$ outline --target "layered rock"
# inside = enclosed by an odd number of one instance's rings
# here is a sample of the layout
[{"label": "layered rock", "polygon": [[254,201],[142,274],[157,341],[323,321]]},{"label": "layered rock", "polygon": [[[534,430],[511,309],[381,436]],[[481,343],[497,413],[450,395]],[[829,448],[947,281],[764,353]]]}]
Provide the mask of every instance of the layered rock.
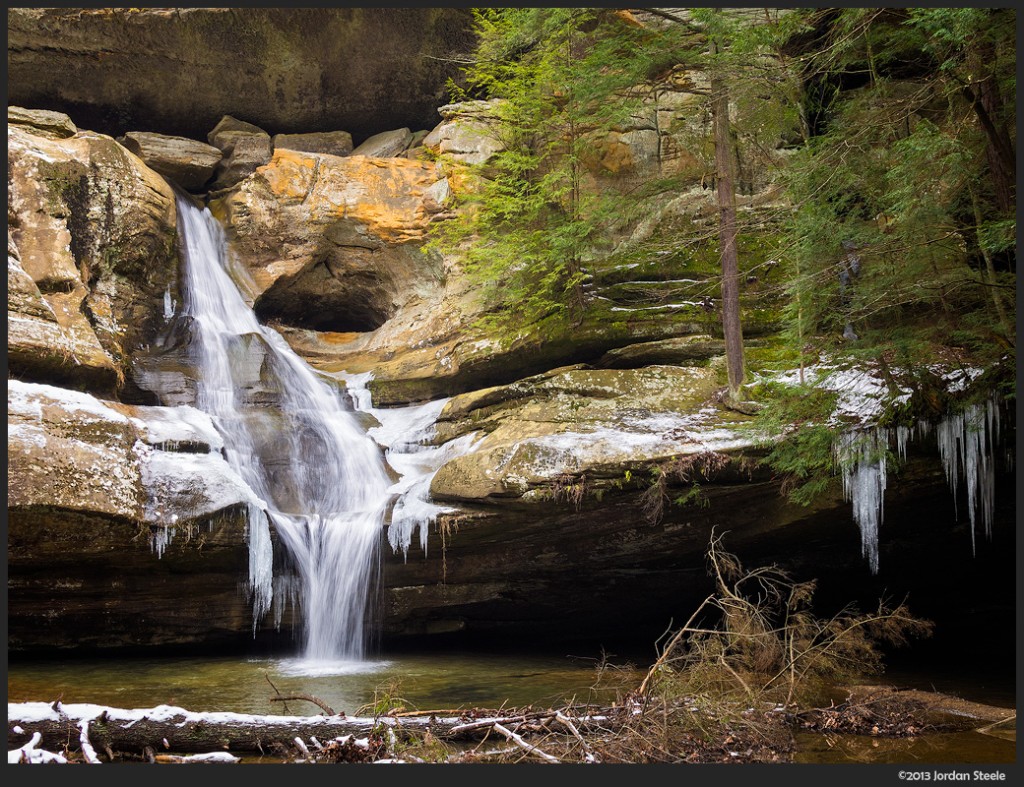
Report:
[{"label": "layered rock", "polygon": [[235,638],[254,629],[245,590],[248,560],[246,511],[259,503],[221,455],[222,441],[208,416],[192,408],[135,407],[64,389],[9,380],[8,387],[8,592],[10,647],[14,650],[35,647],[97,647],[202,643]]},{"label": "layered rock", "polygon": [[724,548],[740,557],[746,567],[777,565],[799,580],[816,580],[816,609],[824,613],[855,603],[864,611],[876,607],[880,598],[906,598],[915,614],[952,624],[958,633],[947,642],[954,649],[963,634],[956,626],[968,609],[983,615],[993,608],[1004,610],[1012,594],[1014,563],[1012,544],[1015,526],[1013,473],[1003,468],[997,474],[997,509],[992,541],[981,543],[972,556],[968,522],[958,518],[939,463],[926,453],[901,468],[899,488],[889,490],[882,539],[882,571],[873,577],[860,553],[860,536],[850,517],[850,506],[838,496],[824,496],[812,509],[795,505],[779,494],[778,483],[760,473],[722,474],[712,481],[699,479],[699,495],[684,506],[671,503],[689,492],[689,484],[669,483],[660,519],[649,516],[649,497],[640,489],[608,489],[600,499],[584,496],[577,507],[569,493],[543,508],[506,499],[497,506],[469,507],[432,527],[425,552],[414,542],[407,555],[391,555],[385,563],[382,625],[386,641],[396,645],[420,643],[427,639],[452,645],[490,643],[505,650],[519,643],[569,644],[621,654],[641,649],[643,659],[667,628],[686,620],[714,587],[707,571],[705,554],[712,534],[722,538]]},{"label": "layered rock", "polygon": [[471,13],[465,8],[292,8],[56,9],[13,8],[8,10],[8,88],[10,104],[65,111],[85,127],[116,136],[134,129],[148,129],[201,140],[225,112],[251,121],[277,134],[345,129],[360,140],[388,128],[431,128],[438,122],[436,107],[443,103],[448,79],[460,79],[458,56],[469,52],[473,41]]},{"label": "layered rock", "polygon": [[111,138],[82,130],[65,139],[34,134],[32,126],[8,125],[9,323],[8,349],[12,372],[38,380],[78,385],[97,390],[111,390],[122,381],[129,367],[131,353],[157,330],[164,293],[177,281],[174,195],[165,181]]}]

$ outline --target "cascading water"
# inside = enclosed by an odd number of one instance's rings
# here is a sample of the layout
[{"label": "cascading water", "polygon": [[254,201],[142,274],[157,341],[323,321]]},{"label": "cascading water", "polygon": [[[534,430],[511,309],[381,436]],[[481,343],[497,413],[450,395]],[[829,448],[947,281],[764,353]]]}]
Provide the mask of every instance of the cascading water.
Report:
[{"label": "cascading water", "polygon": [[436,422],[448,399],[444,398],[410,406],[393,408],[374,408],[367,385],[372,378],[372,372],[358,374],[341,373],[357,410],[371,415],[379,425],[368,429],[368,434],[384,448],[388,463],[401,477],[389,489],[397,498],[391,513],[387,539],[394,552],[401,552],[407,560],[414,533],[418,530],[420,547],[426,555],[428,547],[429,528],[442,514],[451,513],[453,509],[434,503],[430,498],[430,484],[438,469],[448,461],[471,451],[482,435],[474,431],[438,445],[432,444]]},{"label": "cascading water", "polygon": [[[271,520],[288,552],[299,582],[292,589],[303,616],[303,657],[308,663],[359,660],[364,656],[364,621],[391,483],[379,447],[362,431],[336,388],[320,377],[290,349],[278,333],[260,324],[229,274],[225,234],[211,214],[180,195],[177,199],[179,229],[184,244],[183,315],[190,320],[196,375],[196,406],[211,415],[224,438],[226,458],[265,506],[251,506],[249,522],[250,578],[256,620],[268,611],[275,592],[267,516]],[[278,595],[288,582],[276,587]]]}]

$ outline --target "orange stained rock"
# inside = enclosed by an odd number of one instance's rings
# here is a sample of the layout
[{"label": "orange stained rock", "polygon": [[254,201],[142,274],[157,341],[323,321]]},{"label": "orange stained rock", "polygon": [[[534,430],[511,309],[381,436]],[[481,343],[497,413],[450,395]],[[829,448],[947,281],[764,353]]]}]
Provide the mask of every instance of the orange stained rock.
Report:
[{"label": "orange stained rock", "polygon": [[440,179],[434,164],[402,158],[344,157],[311,154],[277,148],[271,161],[257,170],[258,174],[270,189],[279,205],[286,210],[301,205],[314,224],[344,218],[364,223],[368,231],[387,242],[408,242],[422,239],[429,222],[429,214],[424,205],[424,191]]}]

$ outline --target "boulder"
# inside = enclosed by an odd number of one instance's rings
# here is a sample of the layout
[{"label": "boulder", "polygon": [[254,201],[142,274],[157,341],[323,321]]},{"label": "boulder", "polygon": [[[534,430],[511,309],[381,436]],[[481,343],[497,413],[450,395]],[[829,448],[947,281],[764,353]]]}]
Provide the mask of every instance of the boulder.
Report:
[{"label": "boulder", "polygon": [[239,135],[260,135],[266,133],[262,128],[229,115],[224,115],[207,135],[208,142],[213,146],[219,148],[222,152],[229,153],[234,142]]},{"label": "boulder", "polygon": [[445,105],[437,110],[443,119],[421,142],[424,147],[453,161],[468,165],[482,164],[504,148],[493,129],[498,100],[486,101],[471,101]]},{"label": "boulder", "polygon": [[341,156],[346,156],[352,152],[353,144],[351,134],[345,131],[334,131],[330,132],[319,132],[296,134],[277,134],[272,139],[274,149],[283,148],[296,151]]},{"label": "boulder", "polygon": [[259,167],[269,162],[272,156],[273,147],[270,135],[258,127],[225,114],[208,136],[211,145],[219,149],[223,155],[216,167],[216,177],[210,188],[215,191],[229,188],[249,176]]},{"label": "boulder", "polygon": [[8,111],[8,124],[13,125],[27,127],[30,133],[54,139],[61,139],[74,136],[77,132],[77,128],[68,115],[60,112],[9,106]]},{"label": "boulder", "polygon": [[190,139],[148,132],[129,132],[119,141],[129,150],[141,158],[151,169],[172,180],[185,190],[194,192],[201,191],[213,175],[214,171],[222,156],[221,149]]},{"label": "boulder", "polygon": [[11,372],[41,382],[56,382],[108,393],[121,385],[129,371],[131,352],[147,343],[163,323],[162,300],[177,281],[176,218],[173,192],[164,179],[110,137],[83,131],[62,140],[33,133],[30,126],[8,126],[9,289],[9,353]]},{"label": "boulder", "polygon": [[351,151],[351,155],[384,158],[396,157],[408,148],[413,139],[413,135],[408,127],[374,134]]}]

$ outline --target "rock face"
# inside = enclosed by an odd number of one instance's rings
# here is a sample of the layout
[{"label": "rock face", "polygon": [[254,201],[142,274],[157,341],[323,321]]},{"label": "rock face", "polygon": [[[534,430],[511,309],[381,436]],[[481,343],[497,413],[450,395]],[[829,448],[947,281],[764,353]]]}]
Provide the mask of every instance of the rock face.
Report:
[{"label": "rock face", "polygon": [[[712,164],[704,152],[698,164],[688,170],[679,166],[677,153],[681,144],[703,152],[709,131],[697,118],[704,84],[690,72],[673,73],[667,82],[649,86],[649,97],[635,117],[618,130],[594,140],[587,181],[592,189],[630,191],[640,182],[671,174],[693,188],[668,195],[646,218],[623,235],[617,256],[594,263],[585,314],[573,329],[510,332],[499,341],[480,327],[479,319],[488,308],[456,259],[433,258],[427,275],[416,277],[415,298],[393,299],[393,308],[377,311],[378,319],[330,324],[323,317],[322,299],[309,297],[316,319],[302,319],[295,307],[284,307],[265,295],[260,308],[263,317],[277,321],[294,348],[325,371],[374,372],[370,387],[376,404],[385,406],[446,396],[515,380],[576,360],[616,367],[640,365],[641,349],[633,359],[602,355],[645,342],[673,340],[677,346],[647,349],[672,363],[698,355],[702,362],[721,354],[721,331],[717,300],[717,257],[710,247],[698,255],[668,251],[658,245],[662,227],[692,224],[694,235],[712,233],[717,214],[712,192],[701,187],[702,176]],[[502,149],[494,124],[502,109],[499,101],[470,101],[440,107],[441,122],[421,140],[419,159],[435,159],[444,177],[422,194],[422,211],[443,222],[459,193],[471,188],[474,177],[487,173],[486,162]],[[772,333],[778,327],[768,284],[755,281],[744,286],[744,333],[749,338]],[[240,253],[256,279],[267,271],[266,256],[248,252],[256,243],[246,240]],[[739,197],[740,205],[756,213],[758,205],[770,200],[770,182],[762,178],[763,191]],[[745,251],[743,265],[768,271],[763,248]],[[709,336],[710,343],[682,348],[690,335]],[[239,222],[238,238],[252,233]],[[272,214],[271,205],[263,205],[258,215]],[[646,363],[662,363],[654,355]],[[474,173],[467,168],[484,165]]]},{"label": "rock face", "polygon": [[120,141],[126,148],[140,157],[150,168],[175,182],[183,189],[194,192],[201,191],[212,176],[222,157],[221,149],[194,140],[147,132],[129,132]]},{"label": "rock face", "polygon": [[355,155],[344,157],[307,153],[278,148],[268,164],[210,205],[216,214],[223,219],[237,253],[253,280],[256,313],[261,317],[304,327],[334,331],[367,331],[384,324],[406,301],[413,300],[439,275],[421,249],[428,224],[441,207],[436,203],[437,184],[445,179],[433,164],[400,158],[381,159]]},{"label": "rock face", "polygon": [[135,407],[60,388],[8,380],[8,455],[9,477],[8,599],[11,650],[45,646],[61,648],[210,643],[252,632],[251,608],[244,594],[248,559],[245,510],[256,501],[221,455],[222,440],[207,415],[191,408]]},{"label": "rock face", "polygon": [[109,391],[122,382],[129,369],[131,352],[156,331],[164,295],[177,281],[176,224],[173,193],[165,181],[110,137],[83,131],[62,139],[32,134],[34,127],[8,125],[9,318],[8,352],[12,372],[35,379]]},{"label": "rock face", "polygon": [[431,128],[438,122],[436,107],[444,103],[447,79],[459,77],[456,55],[468,53],[472,45],[471,16],[467,8],[334,8],[8,9],[8,103],[66,112],[82,126],[116,136],[137,128],[201,140],[224,113],[248,120],[274,133],[299,133],[344,129],[360,140],[384,130],[399,128]]}]

